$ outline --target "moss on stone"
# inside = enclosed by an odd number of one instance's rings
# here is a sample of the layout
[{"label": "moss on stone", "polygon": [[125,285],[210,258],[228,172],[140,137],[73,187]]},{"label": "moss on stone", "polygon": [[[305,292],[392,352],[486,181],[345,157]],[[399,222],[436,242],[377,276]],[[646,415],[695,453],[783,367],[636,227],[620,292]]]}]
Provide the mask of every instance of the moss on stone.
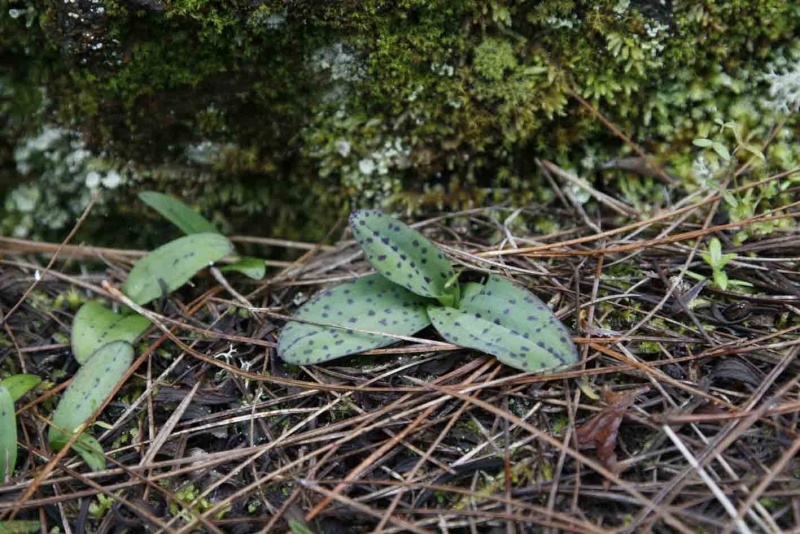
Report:
[{"label": "moss on stone", "polygon": [[[312,227],[325,232],[316,216],[321,209],[332,215],[349,206],[382,205],[407,211],[436,207],[461,208],[501,200],[523,203],[544,198],[534,158],[548,158],[584,174],[597,171],[605,162],[628,155],[628,149],[567,95],[572,87],[641,144],[690,189],[704,185],[698,177],[698,157],[713,164],[714,154],[691,145],[696,137],[709,137],[735,149],[735,138],[717,123],[735,121],[744,137],[760,145],[782,115],[782,102],[769,102],[770,73],[790,71],[800,60],[800,11],[793,3],[775,0],[749,0],[664,3],[653,0],[544,1],[523,3],[497,0],[372,0],[232,2],[138,0],[41,6],[32,2],[34,24],[6,20],[7,50],[33,40],[40,44],[29,53],[35,88],[42,87],[49,97],[49,118],[81,135],[94,154],[130,169],[132,182],[197,198],[201,206],[237,224],[255,217],[270,218],[273,232],[291,235]],[[792,116],[766,151],[766,162],[744,179],[798,166],[800,151],[791,141],[799,122]],[[636,204],[660,188],[657,182],[611,168],[604,180]],[[779,194],[756,193],[761,207],[779,200]],[[734,155],[742,161],[749,156],[741,150]]]}]

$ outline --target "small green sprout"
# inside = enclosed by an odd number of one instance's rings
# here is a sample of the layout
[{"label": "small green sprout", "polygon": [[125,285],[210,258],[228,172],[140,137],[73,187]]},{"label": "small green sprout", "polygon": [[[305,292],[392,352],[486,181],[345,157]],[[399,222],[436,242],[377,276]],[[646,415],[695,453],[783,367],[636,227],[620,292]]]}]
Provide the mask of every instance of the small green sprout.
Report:
[{"label": "small green sprout", "polygon": [[723,254],[720,240],[715,237],[710,240],[707,252],[701,254],[702,259],[712,268],[712,277],[715,285],[724,291],[731,285],[742,286],[751,286],[751,284],[743,281],[733,280],[729,280],[727,274],[724,269],[729,262],[736,258],[736,254]]},{"label": "small green sprout", "polygon": [[698,138],[693,141],[693,145],[703,148],[711,148],[722,159],[727,162],[731,159],[731,155],[727,148],[722,143],[714,141],[710,139],[704,138]]}]

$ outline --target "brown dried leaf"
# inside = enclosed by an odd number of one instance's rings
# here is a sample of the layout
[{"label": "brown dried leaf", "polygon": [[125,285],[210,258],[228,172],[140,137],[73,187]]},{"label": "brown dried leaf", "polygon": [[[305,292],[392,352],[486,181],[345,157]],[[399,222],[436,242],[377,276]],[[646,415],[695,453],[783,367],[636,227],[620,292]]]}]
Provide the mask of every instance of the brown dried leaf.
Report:
[{"label": "brown dried leaf", "polygon": [[607,406],[587,422],[577,429],[577,439],[582,448],[595,448],[602,465],[614,473],[618,472],[617,466],[616,447],[619,428],[625,413],[634,402],[637,396],[648,391],[650,387],[644,387],[634,390],[630,390],[617,393],[609,389],[604,389],[601,394]]}]

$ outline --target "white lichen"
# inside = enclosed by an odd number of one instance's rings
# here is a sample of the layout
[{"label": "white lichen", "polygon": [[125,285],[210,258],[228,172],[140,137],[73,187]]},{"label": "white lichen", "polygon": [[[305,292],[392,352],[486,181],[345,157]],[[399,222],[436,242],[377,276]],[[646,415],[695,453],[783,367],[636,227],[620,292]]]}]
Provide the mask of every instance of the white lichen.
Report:
[{"label": "white lichen", "polygon": [[86,187],[90,189],[95,189],[100,186],[101,177],[99,173],[95,171],[91,171],[86,174],[85,183]]},{"label": "white lichen", "polygon": [[369,158],[363,158],[358,163],[359,172],[367,176],[371,176],[375,170],[376,166],[374,161]]},{"label": "white lichen", "polygon": [[348,157],[351,151],[351,143],[344,139],[338,139],[335,143],[335,147],[337,152],[343,157]]},{"label": "white lichen", "polygon": [[211,166],[219,161],[227,145],[209,141],[203,141],[196,144],[187,146],[185,150],[185,154],[188,161],[193,164],[204,166]]},{"label": "white lichen", "polygon": [[364,66],[360,65],[352,51],[342,43],[334,43],[333,45],[318,49],[313,53],[310,59],[310,63],[313,69],[319,72],[327,72],[333,81],[353,82],[361,78],[363,67]]},{"label": "white lichen", "polygon": [[[88,149],[76,132],[50,125],[44,125],[37,134],[23,139],[18,143],[13,152],[17,172],[26,182],[10,190],[5,199],[3,216],[0,220],[0,232],[19,237],[36,237],[48,230],[61,230],[74,222],[85,208],[96,189],[115,189],[124,185],[128,176],[134,176],[130,171],[116,166]],[[109,197],[101,195],[98,200],[98,209],[108,202]]]},{"label": "white lichen", "polygon": [[794,112],[800,110],[800,62],[796,62],[792,68],[781,72],[776,72],[773,68],[763,76],[770,84],[768,105],[779,112],[784,113]]},{"label": "white lichen", "polygon": [[618,2],[614,5],[613,9],[614,13],[618,16],[622,16],[629,9],[630,5],[630,0],[618,0]]},{"label": "white lichen", "polygon": [[433,62],[431,65],[431,71],[440,76],[448,77],[452,77],[455,73],[455,68],[451,65],[447,63],[443,63]]},{"label": "white lichen", "polygon": [[546,23],[556,29],[571,29],[577,26],[580,26],[580,21],[574,16],[569,18],[549,17],[546,19]]},{"label": "white lichen", "polygon": [[110,189],[114,189],[123,183],[123,176],[118,172],[113,170],[108,172],[102,180],[102,184],[105,188]]}]

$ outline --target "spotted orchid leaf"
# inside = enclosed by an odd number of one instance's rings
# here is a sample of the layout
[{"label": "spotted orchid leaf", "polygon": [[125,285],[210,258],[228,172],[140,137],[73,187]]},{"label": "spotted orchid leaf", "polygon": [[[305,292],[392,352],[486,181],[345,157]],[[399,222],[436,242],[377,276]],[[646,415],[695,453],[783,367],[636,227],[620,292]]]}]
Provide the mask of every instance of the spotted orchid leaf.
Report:
[{"label": "spotted orchid leaf", "polygon": [[210,232],[219,233],[218,229],[210,222],[179,199],[154,191],[144,191],[139,194],[139,199],[146,204],[158,212],[165,218],[179,228],[186,234],[190,234]]},{"label": "spotted orchid leaf", "polygon": [[179,238],[156,249],[136,263],[122,287],[122,291],[137,304],[142,305],[160,297],[166,293],[176,290],[190,280],[197,272],[228,255],[233,253],[234,247],[227,238],[217,233],[198,233]]},{"label": "spotted orchid leaf", "polygon": [[375,210],[358,210],[351,213],[350,224],[354,237],[363,250],[367,259],[378,272],[393,282],[418,295],[437,299],[444,305],[454,305],[458,303],[459,291],[456,274],[447,258],[433,243],[419,233],[398,220]]},{"label": "spotted orchid leaf", "polygon": [[14,401],[10,392],[6,387],[0,386],[0,485],[4,484],[7,477],[10,477],[13,472],[16,463],[17,455],[17,436],[16,419],[14,407]]},{"label": "spotted orchid leaf", "polygon": [[123,316],[112,311],[95,301],[90,301],[81,306],[73,320],[71,342],[73,354],[77,362],[83,365],[98,348],[112,341],[125,341],[132,344],[151,324],[148,319],[137,314]]},{"label": "spotted orchid leaf", "polygon": [[465,294],[470,293],[462,299],[460,308],[468,306],[470,301],[479,296],[486,297],[504,298],[508,300],[519,298],[524,302],[526,298],[533,299],[536,303],[541,302],[537,297],[527,290],[497,275],[489,275],[484,284],[475,283],[465,284],[465,286],[470,286],[468,291],[465,290]]},{"label": "spotted orchid leaf", "polygon": [[567,330],[546,305],[529,291],[498,276],[490,276],[482,291],[477,294],[470,290],[471,296],[462,300],[459,309],[430,307],[428,313],[434,327],[449,342],[482,351],[495,356],[500,361],[514,368],[529,372],[553,371],[579,362],[579,356]]},{"label": "spotted orchid leaf", "polygon": [[291,322],[283,328],[278,341],[278,355],[289,364],[315,364],[395,343],[397,338],[376,333],[367,333],[348,330],[353,329],[397,335],[410,336],[426,327],[429,323],[426,311],[427,300],[395,284],[378,273],[345,283],[324,291],[301,307],[294,318],[319,324]]},{"label": "spotted orchid leaf", "polygon": [[37,386],[41,383],[41,378],[35,375],[29,374],[17,374],[8,377],[0,381],[0,387],[5,387],[12,397],[12,401],[16,401],[29,391]]},{"label": "spotted orchid leaf", "polygon": [[475,296],[481,293],[485,286],[479,283],[469,282],[461,285],[461,298],[460,302],[464,302],[470,300]]},{"label": "spotted orchid leaf", "polygon": [[[133,361],[133,346],[125,341],[113,341],[97,349],[75,375],[60,401],[53,416],[49,434],[49,443],[53,450],[60,450],[75,432],[113,392],[115,387],[127,371]],[[88,434],[81,435],[74,448],[93,469],[101,469],[105,463],[98,458],[102,455],[102,449],[97,441]]]}]

